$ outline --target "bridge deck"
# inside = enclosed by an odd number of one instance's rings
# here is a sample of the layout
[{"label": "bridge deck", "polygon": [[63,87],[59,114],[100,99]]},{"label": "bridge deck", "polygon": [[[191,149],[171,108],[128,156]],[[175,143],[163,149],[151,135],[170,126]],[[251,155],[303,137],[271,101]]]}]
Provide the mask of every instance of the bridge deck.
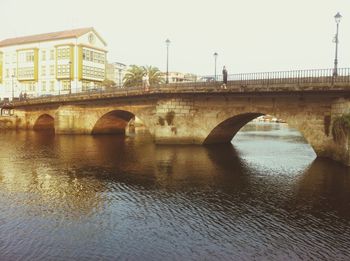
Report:
[{"label": "bridge deck", "polygon": [[19,107],[31,105],[42,104],[74,102],[124,97],[148,96],[152,95],[169,94],[220,94],[227,93],[241,95],[263,94],[284,93],[323,93],[325,94],[350,92],[350,82],[343,80],[332,81],[329,77],[321,77],[316,79],[300,78],[293,81],[290,79],[273,79],[259,80],[239,81],[229,81],[225,89],[220,82],[203,82],[183,83],[151,86],[149,91],[146,92],[142,87],[122,88],[115,88],[114,90],[76,93],[72,94],[33,98],[14,102],[13,107]]}]

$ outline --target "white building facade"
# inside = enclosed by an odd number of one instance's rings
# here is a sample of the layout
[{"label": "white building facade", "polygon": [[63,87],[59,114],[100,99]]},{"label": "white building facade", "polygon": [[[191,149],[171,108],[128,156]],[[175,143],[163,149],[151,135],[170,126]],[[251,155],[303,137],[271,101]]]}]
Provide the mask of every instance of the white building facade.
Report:
[{"label": "white building facade", "polygon": [[[197,76],[197,75],[189,73],[173,72],[168,72],[168,77],[169,83],[189,82],[196,82],[198,77]],[[164,73],[163,71],[162,76],[165,82],[166,81],[167,75],[165,71]]]},{"label": "white building facade", "polygon": [[0,100],[4,99],[11,100],[25,94],[28,97],[36,97],[46,95],[54,95],[75,93],[89,90],[89,88],[96,88],[101,87],[105,78],[106,70],[106,61],[107,45],[105,42],[93,28],[83,28],[73,30],[7,39],[0,42]]},{"label": "white building facade", "polygon": [[126,73],[127,67],[128,66],[124,64],[119,62],[116,62],[112,63],[108,63],[106,69],[106,78],[109,80],[113,81],[116,85],[116,86],[121,87],[123,86],[123,80]]}]

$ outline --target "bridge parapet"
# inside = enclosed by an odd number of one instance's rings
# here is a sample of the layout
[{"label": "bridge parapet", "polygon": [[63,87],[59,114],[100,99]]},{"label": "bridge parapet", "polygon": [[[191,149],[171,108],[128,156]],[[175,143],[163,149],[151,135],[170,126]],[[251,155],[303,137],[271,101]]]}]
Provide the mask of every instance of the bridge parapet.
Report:
[{"label": "bridge parapet", "polygon": [[243,95],[244,94],[251,95],[251,93],[260,93],[264,94],[285,92],[288,93],[297,92],[308,93],[316,92],[323,93],[341,93],[350,91],[350,76],[340,76],[336,78],[328,77],[306,78],[285,78],[237,80],[228,81],[226,88],[223,87],[221,82],[203,82],[181,83],[154,85],[150,87],[149,91],[145,91],[142,87],[121,88],[117,88],[113,90],[100,91],[96,92],[84,92],[72,94],[33,98],[14,102],[13,107],[19,107],[42,104],[59,103],[65,103],[98,100],[117,98],[131,98],[139,96],[143,96],[175,94],[215,94],[227,93]]}]

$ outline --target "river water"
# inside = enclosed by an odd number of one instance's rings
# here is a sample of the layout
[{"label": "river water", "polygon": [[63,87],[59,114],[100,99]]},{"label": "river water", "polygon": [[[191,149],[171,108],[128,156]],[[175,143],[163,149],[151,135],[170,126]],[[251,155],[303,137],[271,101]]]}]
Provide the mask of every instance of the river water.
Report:
[{"label": "river water", "polygon": [[260,124],[248,124],[233,140],[231,145],[206,147],[198,146],[155,146],[146,134],[132,137],[104,136],[56,136],[44,133],[24,132],[0,132],[0,260],[311,260],[350,260],[350,170],[328,159],[316,159],[314,152],[298,133],[283,124]]}]

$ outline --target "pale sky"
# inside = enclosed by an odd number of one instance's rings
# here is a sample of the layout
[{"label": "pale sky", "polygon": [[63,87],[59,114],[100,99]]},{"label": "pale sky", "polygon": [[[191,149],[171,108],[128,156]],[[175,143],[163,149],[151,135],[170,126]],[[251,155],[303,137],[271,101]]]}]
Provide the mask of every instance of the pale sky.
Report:
[{"label": "pale sky", "polygon": [[224,64],[230,73],[276,71],[298,69],[333,68],[335,45],[332,41],[336,28],[334,16],[339,11],[343,17],[340,24],[339,39],[339,67],[350,67],[350,0],[176,0],[17,0],[0,0],[0,39],[93,26],[108,43],[108,62],[119,62],[130,64],[157,66],[162,71],[166,70],[166,52],[165,41],[168,37],[172,41],[169,50],[169,70],[207,75],[214,73],[214,51],[219,54],[217,64],[219,72]]}]

